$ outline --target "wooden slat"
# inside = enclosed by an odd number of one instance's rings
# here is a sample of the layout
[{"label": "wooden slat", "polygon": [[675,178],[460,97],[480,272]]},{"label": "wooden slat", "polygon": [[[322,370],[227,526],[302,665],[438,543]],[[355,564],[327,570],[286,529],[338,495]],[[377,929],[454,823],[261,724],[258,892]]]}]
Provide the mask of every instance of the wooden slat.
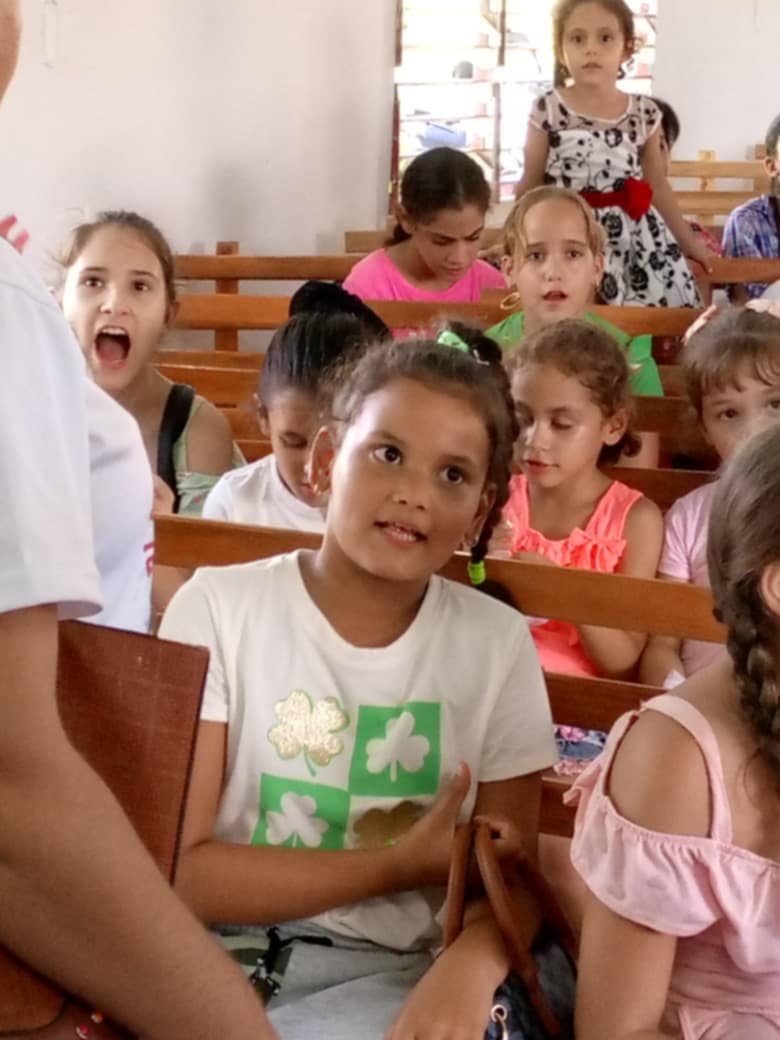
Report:
[{"label": "wooden slat", "polygon": [[235,438],[250,440],[262,439],[257,414],[252,406],[242,405],[244,406],[224,406],[220,409],[229,422],[231,430]]},{"label": "wooden slat", "polygon": [[571,781],[565,777],[557,776],[553,771],[547,771],[542,778],[542,796],[540,810],[540,832],[565,837],[572,837],[575,809],[565,805],[562,800],[564,794],[571,785]]},{"label": "wooden slat", "polygon": [[158,371],[172,381],[191,385],[197,393],[218,406],[236,406],[251,403],[258,384],[258,373],[250,369],[230,368],[205,368],[196,366],[157,364]]},{"label": "wooden slat", "polygon": [[300,280],[318,279],[340,281],[344,279],[361,257],[360,255],[336,255],[262,256],[240,255],[233,256],[181,254],[175,257],[175,272],[178,279],[206,281],[221,279],[232,279],[237,281]]},{"label": "wooden slat", "polygon": [[630,682],[557,673],[546,673],[546,681],[554,722],[585,728],[608,731],[617,718],[626,712],[636,709],[640,703],[661,692],[658,688]]},{"label": "wooden slat", "polygon": [[265,440],[251,439],[244,439],[239,437],[235,441],[247,464],[254,462],[272,453],[272,447],[270,442]]},{"label": "wooden slat", "polygon": [[164,348],[155,355],[154,360],[155,365],[177,365],[196,366],[214,368],[231,368],[246,369],[258,372],[262,367],[265,355],[259,352],[239,351],[193,350]]},{"label": "wooden slat", "polygon": [[[630,630],[723,642],[724,630],[712,615],[712,597],[708,589],[695,586],[533,564],[512,560],[490,559],[489,567],[491,577],[507,586],[523,610],[529,615]],[[223,565],[250,561],[301,547],[317,547],[320,536],[300,532],[190,519],[177,516],[156,517],[155,559],[161,564],[192,568],[205,565]],[[467,557],[457,553],[442,570],[447,577],[468,584]]]},{"label": "wooden slat", "polygon": [[637,468],[622,466],[615,466],[604,469],[608,475],[639,491],[656,504],[665,512],[681,497],[712,481],[717,474],[710,471],[692,470]]},{"label": "wooden slat", "polygon": [[723,284],[770,283],[780,279],[780,259],[717,258],[713,262],[713,272],[709,280],[714,284]]},{"label": "wooden slat", "polygon": [[679,191],[674,193],[681,212],[685,215],[714,215],[727,216],[734,209],[754,197],[754,190],[746,191]]},{"label": "wooden slat", "polygon": [[[238,331],[233,329],[216,329],[214,339],[215,349],[219,351],[237,351],[239,343]],[[238,294],[239,290],[238,282],[232,278],[222,276],[216,281],[215,288],[217,293],[224,294]],[[217,243],[217,254],[226,256],[238,254],[240,244],[236,241],[223,241]]]},{"label": "wooden slat", "polygon": [[766,176],[763,163],[759,160],[729,161],[711,160],[707,161],[699,160],[673,160],[670,165],[669,176],[673,178],[696,178],[735,179],[752,180]]},{"label": "wooden slat", "polygon": [[682,397],[686,396],[686,392],[685,377],[683,367],[677,364],[660,364],[658,368],[660,378],[663,389],[665,395],[675,397]]}]

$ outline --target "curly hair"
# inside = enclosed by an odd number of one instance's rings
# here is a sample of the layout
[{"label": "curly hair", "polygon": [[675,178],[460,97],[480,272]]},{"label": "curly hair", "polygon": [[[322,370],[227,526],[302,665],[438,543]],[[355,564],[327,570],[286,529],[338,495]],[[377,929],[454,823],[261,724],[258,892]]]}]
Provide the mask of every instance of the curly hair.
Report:
[{"label": "curly hair", "polygon": [[777,618],[767,607],[762,597],[761,580],[766,567],[780,560],[780,527],[777,520],[777,503],[780,496],[780,425],[773,425],[750,438],[729,462],[717,484],[712,503],[708,535],[708,564],[716,617],[727,626],[727,648],[732,660],[743,713],[756,734],[761,753],[774,771],[780,789],[780,700],[776,651],[778,633]]},{"label": "curly hair", "polygon": [[508,364],[510,383],[518,371],[531,364],[551,365],[567,376],[575,377],[582,385],[607,419],[622,410],[627,414],[627,429],[615,445],[604,445],[597,461],[598,466],[615,464],[622,455],[635,456],[641,448],[641,437],[633,430],[634,406],[630,386],[630,369],[624,349],[605,331],[584,321],[567,319],[542,329],[525,340],[520,348],[513,353]]},{"label": "curly hair", "polygon": [[[415,339],[372,346],[340,374],[339,385],[333,400],[333,413],[339,422],[351,423],[359,413],[366,399],[394,380],[408,379],[470,401],[483,419],[488,435],[490,451],[486,482],[495,487],[495,499],[477,540],[471,549],[471,564],[481,564],[485,560],[493,530],[500,520],[503,508],[508,500],[513,448],[519,430],[511,397],[509,381],[501,362],[501,354],[495,343],[477,330],[460,323],[452,323],[449,327],[468,349],[459,350],[430,339]],[[513,602],[510,593],[497,583],[480,583],[480,589],[507,602]]]}]

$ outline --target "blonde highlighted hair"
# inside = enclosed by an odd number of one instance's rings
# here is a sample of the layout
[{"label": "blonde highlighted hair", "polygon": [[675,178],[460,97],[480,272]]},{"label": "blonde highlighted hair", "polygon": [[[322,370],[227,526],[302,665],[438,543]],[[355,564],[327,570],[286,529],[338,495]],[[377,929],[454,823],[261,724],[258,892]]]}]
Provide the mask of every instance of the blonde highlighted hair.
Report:
[{"label": "blonde highlighted hair", "polygon": [[511,259],[520,251],[524,253],[527,247],[524,229],[525,217],[535,205],[550,200],[568,201],[579,209],[585,222],[586,243],[595,256],[605,255],[606,241],[604,231],[587,202],[577,192],[555,185],[545,185],[527,192],[515,203],[506,220],[503,231],[503,245],[504,255]]}]

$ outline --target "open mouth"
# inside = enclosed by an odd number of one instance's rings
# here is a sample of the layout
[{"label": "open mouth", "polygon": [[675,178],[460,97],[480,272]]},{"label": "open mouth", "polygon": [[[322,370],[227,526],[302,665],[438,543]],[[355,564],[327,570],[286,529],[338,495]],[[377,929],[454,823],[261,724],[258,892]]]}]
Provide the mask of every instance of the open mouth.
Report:
[{"label": "open mouth", "polygon": [[376,525],[388,539],[395,543],[402,545],[412,545],[426,540],[425,535],[415,529],[395,523],[387,522],[378,522]]},{"label": "open mouth", "polygon": [[544,294],[543,299],[546,302],[564,302],[568,298],[566,294],[561,291],[551,291]]},{"label": "open mouth", "polygon": [[124,329],[117,327],[105,327],[99,331],[95,338],[94,350],[96,355],[102,366],[113,368],[122,367],[126,362],[130,351],[131,343],[129,334]]},{"label": "open mouth", "polygon": [[535,460],[526,459],[523,464],[531,473],[539,474],[547,471],[551,468],[551,464]]}]

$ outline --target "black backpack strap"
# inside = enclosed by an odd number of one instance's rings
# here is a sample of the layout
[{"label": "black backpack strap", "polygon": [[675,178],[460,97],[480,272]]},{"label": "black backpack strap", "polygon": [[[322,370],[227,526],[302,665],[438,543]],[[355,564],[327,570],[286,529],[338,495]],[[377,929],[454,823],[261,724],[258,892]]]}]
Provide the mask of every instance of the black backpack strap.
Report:
[{"label": "black backpack strap", "polygon": [[157,473],[171,489],[174,495],[174,513],[178,512],[180,501],[177,486],[174,459],[174,446],[186,427],[195,395],[194,387],[176,383],[171,387],[162,416],[158,440]]}]

